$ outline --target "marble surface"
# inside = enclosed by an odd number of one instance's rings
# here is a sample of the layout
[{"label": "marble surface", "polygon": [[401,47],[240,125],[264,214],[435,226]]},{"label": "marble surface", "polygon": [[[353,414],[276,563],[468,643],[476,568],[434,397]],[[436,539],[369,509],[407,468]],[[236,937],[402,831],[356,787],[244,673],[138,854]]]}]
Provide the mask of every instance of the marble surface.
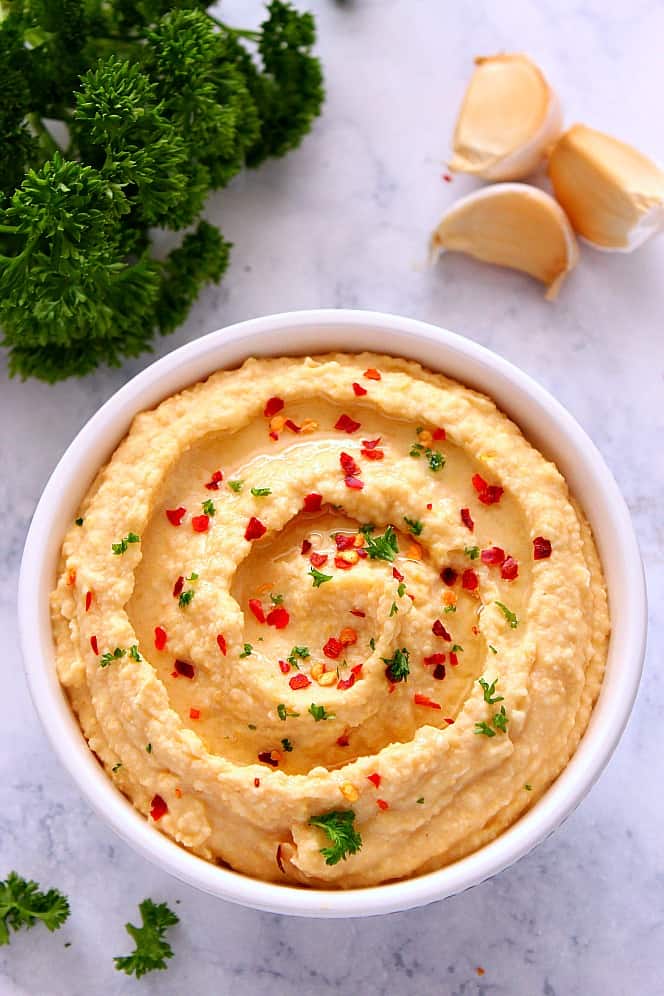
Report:
[{"label": "marble surface", "polygon": [[[447,202],[474,186],[470,180],[441,181],[453,120],[474,55],[521,48],[538,59],[560,91],[567,118],[606,128],[664,160],[661,121],[663,6],[655,0],[513,0],[452,4],[426,0],[314,0],[329,94],[324,117],[298,153],[241,178],[210,202],[208,212],[235,244],[232,268],[222,286],[204,292],[184,327],[155,346],[158,355],[223,324],[268,312],[315,306],[355,306],[399,312],[447,326],[505,355],[553,391],[589,432],[610,464],[630,505],[646,561],[652,616],[645,678],[629,728],[601,781],[562,829],[516,866],[472,891],[425,909],[366,921],[297,921],[232,907],[182,886],[135,855],[92,813],[52,755],[29,700],[18,647],[15,598],[20,553],[32,512],[51,469],[86,418],[150,358],[55,388],[9,381],[0,367],[0,506],[3,510],[0,600],[0,878],[12,867],[69,893],[74,908],[70,922],[55,936],[36,928],[0,950],[1,996],[87,996],[94,994],[313,994],[541,994],[548,996],[664,993],[661,957],[664,935],[662,756],[664,752],[662,661],[664,375],[664,237],[628,258],[581,249],[581,262],[553,306],[527,278],[452,256],[432,271],[425,267],[425,237]],[[115,973],[110,956],[131,950],[123,926],[146,895],[175,904],[183,923],[171,933],[176,956],[169,971],[137,982]],[[223,15],[236,24],[258,16],[258,3],[228,0]]]}]

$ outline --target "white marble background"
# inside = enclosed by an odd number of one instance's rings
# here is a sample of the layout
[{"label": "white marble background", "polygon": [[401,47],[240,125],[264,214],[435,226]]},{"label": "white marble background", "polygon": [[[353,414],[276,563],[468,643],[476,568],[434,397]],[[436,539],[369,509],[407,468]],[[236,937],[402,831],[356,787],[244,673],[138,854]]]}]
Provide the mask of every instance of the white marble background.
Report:
[{"label": "white marble background", "polygon": [[[662,118],[664,5],[656,0],[513,0],[448,3],[432,0],[310,0],[317,15],[329,94],[323,118],[299,152],[236,181],[209,203],[209,214],[235,243],[232,268],[222,286],[204,292],[184,328],[155,345],[158,355],[225,323],[273,311],[320,306],[355,306],[398,312],[445,325],[500,352],[538,379],[572,411],[603,451],[632,509],[648,572],[652,616],[648,664],[635,712],[620,747],[599,784],[562,829],[518,865],[470,892],[422,910],[364,921],[301,921],[234,908],[182,886],[132,853],[90,810],[52,756],[28,697],[17,642],[15,596],[20,553],[32,511],[51,469],[86,418],[150,358],[53,388],[1,379],[0,584],[0,878],[13,867],[71,895],[74,915],[55,936],[36,928],[0,950],[0,996],[90,996],[94,994],[332,994],[524,994],[602,996],[663,993],[664,900],[662,759],[664,750],[662,659],[664,359],[664,237],[631,256],[604,255],[583,247],[581,262],[553,306],[527,278],[451,256],[432,272],[424,267],[426,234],[446,204],[473,185],[464,179],[447,186],[440,179],[450,131],[474,55],[523,49],[539,60],[560,92],[568,122],[579,120],[605,128],[664,161]],[[110,956],[132,949],[122,926],[146,895],[175,904],[182,924],[171,933],[176,956],[169,971],[136,982],[115,972]],[[253,22],[260,4],[230,0],[222,8],[230,23]]]}]

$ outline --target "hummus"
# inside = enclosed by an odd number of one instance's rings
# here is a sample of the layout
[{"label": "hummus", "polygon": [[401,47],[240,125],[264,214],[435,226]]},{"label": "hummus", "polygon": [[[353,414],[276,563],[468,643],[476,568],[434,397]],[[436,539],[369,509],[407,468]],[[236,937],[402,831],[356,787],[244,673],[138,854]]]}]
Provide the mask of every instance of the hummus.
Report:
[{"label": "hummus", "polygon": [[533,804],[566,766],[586,727],[602,679],[609,631],[605,585],[590,529],[559,472],[485,396],[405,360],[370,354],[250,360],[238,370],[220,372],[141,414],[93,484],[64,542],[52,610],[58,673],[89,744],[116,785],[156,827],[199,856],[268,881],[333,888],[368,886],[440,868],[491,841]]}]

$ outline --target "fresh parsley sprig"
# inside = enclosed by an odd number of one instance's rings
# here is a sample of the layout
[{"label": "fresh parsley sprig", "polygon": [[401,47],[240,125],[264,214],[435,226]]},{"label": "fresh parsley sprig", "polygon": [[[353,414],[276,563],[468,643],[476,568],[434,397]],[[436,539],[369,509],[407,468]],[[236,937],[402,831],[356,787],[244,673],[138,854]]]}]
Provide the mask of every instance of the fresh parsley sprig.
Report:
[{"label": "fresh parsley sprig", "polygon": [[0,881],[0,946],[10,943],[10,930],[15,932],[23,928],[30,928],[40,921],[50,932],[60,928],[68,918],[70,911],[68,899],[57,889],[50,889],[46,892],[40,891],[38,884],[31,880],[26,880],[12,870],[4,881]]},{"label": "fresh parsley sprig", "polygon": [[136,926],[131,923],[125,924],[125,929],[135,942],[135,950],[129,956],[118,956],[114,958],[115,967],[129,975],[134,975],[138,978],[154,970],[166,970],[167,960],[173,957],[173,950],[165,938],[166,929],[179,924],[179,919],[165,903],[155,904],[149,897],[139,904],[142,926]]},{"label": "fresh parsley sprig", "polygon": [[309,825],[322,829],[330,840],[330,845],[319,849],[327,865],[335,865],[341,860],[346,860],[349,855],[355,854],[362,848],[362,839],[361,835],[354,826],[355,814],[353,810],[333,811],[309,819]]}]

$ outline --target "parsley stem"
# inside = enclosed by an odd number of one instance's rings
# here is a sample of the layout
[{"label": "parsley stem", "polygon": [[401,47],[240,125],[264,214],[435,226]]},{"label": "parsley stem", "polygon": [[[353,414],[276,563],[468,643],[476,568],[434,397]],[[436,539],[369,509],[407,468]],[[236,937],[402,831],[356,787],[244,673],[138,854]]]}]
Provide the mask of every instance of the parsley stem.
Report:
[{"label": "parsley stem", "polygon": [[217,26],[217,27],[238,37],[253,41],[259,41],[261,36],[261,32],[255,30],[234,28],[226,24],[207,11],[209,19]]},{"label": "parsley stem", "polygon": [[4,225],[0,224],[0,234],[14,234],[18,233],[18,227],[10,225]]}]

